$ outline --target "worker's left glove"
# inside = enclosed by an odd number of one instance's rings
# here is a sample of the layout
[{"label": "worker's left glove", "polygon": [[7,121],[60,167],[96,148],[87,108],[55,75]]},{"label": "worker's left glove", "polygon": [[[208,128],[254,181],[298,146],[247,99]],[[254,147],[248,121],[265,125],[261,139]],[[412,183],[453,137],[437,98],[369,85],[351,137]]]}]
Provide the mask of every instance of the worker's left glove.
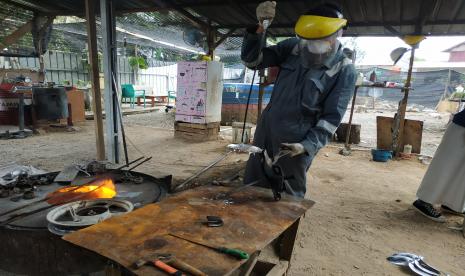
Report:
[{"label": "worker's left glove", "polygon": [[257,6],[256,10],[257,20],[258,18],[259,22],[263,22],[263,20],[267,20],[272,21],[275,16],[276,2],[277,1],[266,1],[261,3]]},{"label": "worker's left glove", "polygon": [[286,151],[286,150],[290,151],[290,152],[289,156],[292,157],[305,153],[306,151],[304,147],[301,143],[282,143],[280,146],[281,150]]}]

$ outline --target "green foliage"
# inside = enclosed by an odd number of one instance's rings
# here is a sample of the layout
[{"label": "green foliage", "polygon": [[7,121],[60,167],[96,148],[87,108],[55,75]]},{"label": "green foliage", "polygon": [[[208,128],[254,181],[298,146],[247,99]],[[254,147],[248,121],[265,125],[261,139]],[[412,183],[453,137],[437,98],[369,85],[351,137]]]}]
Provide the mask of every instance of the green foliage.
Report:
[{"label": "green foliage", "polygon": [[143,69],[148,69],[148,65],[146,61],[143,57],[137,56],[139,57],[135,57],[133,56],[134,57],[129,57],[129,63],[130,67],[134,70]]}]

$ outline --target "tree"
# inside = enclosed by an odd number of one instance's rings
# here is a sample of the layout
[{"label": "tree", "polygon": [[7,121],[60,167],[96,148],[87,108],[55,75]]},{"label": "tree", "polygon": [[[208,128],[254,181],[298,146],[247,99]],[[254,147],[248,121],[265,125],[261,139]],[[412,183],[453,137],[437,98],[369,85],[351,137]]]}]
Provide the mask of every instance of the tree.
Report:
[{"label": "tree", "polygon": [[366,51],[362,49],[358,43],[357,42],[357,38],[355,37],[351,37],[349,38],[345,38],[342,43],[342,44],[344,48],[348,48],[356,52],[356,62],[359,62],[364,59],[366,55]]}]

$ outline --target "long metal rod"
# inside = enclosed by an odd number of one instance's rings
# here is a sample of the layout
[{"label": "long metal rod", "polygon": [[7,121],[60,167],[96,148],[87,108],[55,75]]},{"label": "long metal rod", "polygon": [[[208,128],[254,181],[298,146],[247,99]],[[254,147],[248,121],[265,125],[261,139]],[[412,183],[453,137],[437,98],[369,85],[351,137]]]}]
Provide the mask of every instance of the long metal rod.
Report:
[{"label": "long metal rod", "polygon": [[244,120],[242,130],[241,143],[244,143],[245,132],[247,120],[248,113],[250,100],[253,88],[253,86],[255,78],[257,71],[255,68],[254,71],[253,76],[249,91],[247,101],[246,108],[244,116]]},{"label": "long metal rod", "polygon": [[112,82],[114,87],[113,92],[113,96],[115,99],[116,105],[115,103],[116,110],[118,114],[122,136],[124,155],[125,153],[125,161],[128,166],[129,163],[129,158],[127,148],[126,137],[124,128],[122,112],[120,104],[120,99],[119,99],[117,91],[119,90],[119,88],[117,84],[116,79],[114,72],[112,72]]},{"label": "long metal rod", "polygon": [[220,162],[228,157],[233,151],[230,151],[220,157],[216,160],[190,177],[182,183],[175,188],[174,190],[177,190],[181,189],[190,182],[213,167]]},{"label": "long metal rod", "polygon": [[118,167],[115,169],[113,170],[119,170],[129,166],[130,165],[131,165],[139,161],[145,157],[146,156],[141,156],[143,157],[140,157],[132,161],[127,164],[121,165],[123,166]]},{"label": "long metal rod", "polygon": [[[255,78],[258,68],[258,64],[254,69],[254,71],[248,95],[244,119],[242,130],[241,143],[244,143],[245,132],[249,107],[250,101],[251,96],[253,88]],[[259,50],[260,52],[265,45],[266,47],[266,37],[267,29],[269,25],[269,21],[268,20],[264,20],[263,25],[264,30],[262,36],[262,37],[259,43]]]},{"label": "long metal rod", "polygon": [[356,97],[358,89],[358,87],[356,87],[354,91],[354,95],[352,101],[351,110],[348,124],[347,129],[346,137],[345,142],[345,148],[348,149],[349,149],[349,144],[351,128],[353,116],[355,103],[356,101]]},{"label": "long metal rod", "polygon": [[149,157],[145,159],[139,163],[135,165],[129,169],[127,170],[130,171],[131,171],[143,164],[152,159],[151,155],[150,157]]}]

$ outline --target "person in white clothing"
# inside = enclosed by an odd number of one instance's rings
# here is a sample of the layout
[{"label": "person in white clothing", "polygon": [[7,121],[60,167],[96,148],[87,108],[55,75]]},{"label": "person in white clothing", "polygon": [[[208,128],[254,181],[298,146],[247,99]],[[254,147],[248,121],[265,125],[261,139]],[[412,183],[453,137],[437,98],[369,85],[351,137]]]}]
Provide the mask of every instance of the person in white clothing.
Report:
[{"label": "person in white clothing", "polygon": [[[445,222],[445,218],[441,211],[463,216],[465,211],[465,109],[455,115],[447,129],[427,171],[417,192],[417,199],[413,204],[416,209],[423,215],[437,222]],[[441,204],[441,210],[436,209],[433,204]]]}]

